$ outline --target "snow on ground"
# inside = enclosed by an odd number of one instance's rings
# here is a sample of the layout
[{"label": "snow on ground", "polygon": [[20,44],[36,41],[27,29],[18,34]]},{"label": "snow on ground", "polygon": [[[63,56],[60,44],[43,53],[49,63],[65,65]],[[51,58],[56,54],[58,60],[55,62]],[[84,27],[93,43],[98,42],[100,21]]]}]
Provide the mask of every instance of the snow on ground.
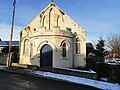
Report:
[{"label": "snow on ground", "polygon": [[[100,89],[111,90],[120,90],[120,85],[116,84],[109,83],[95,80],[85,78],[72,76],[67,75],[59,74],[48,72],[39,71],[27,69],[24,69],[34,75],[37,75],[41,77],[41,76],[44,77],[55,79],[66,81],[74,83],[81,84],[89,86],[92,86]],[[4,68],[4,66],[2,65],[0,65],[0,69],[3,70]]]},{"label": "snow on ground", "polygon": [[106,64],[115,65],[120,65],[120,62],[117,62],[113,63],[108,63]]},{"label": "snow on ground", "polygon": [[110,60],[106,60],[105,62],[106,64],[115,65],[120,65],[120,61]]},{"label": "snow on ground", "polygon": [[108,78],[99,78],[104,81],[108,81]]},{"label": "snow on ground", "polygon": [[66,70],[75,71],[80,72],[91,73],[95,73],[93,74],[97,73],[92,70],[89,71],[83,70],[72,69],[66,68],[57,67],[55,68]]},{"label": "snow on ground", "polygon": [[120,85],[116,84],[109,83],[95,80],[89,79],[78,77],[66,75],[58,74],[53,73],[49,72],[36,71],[34,70],[35,71],[31,70],[27,70],[34,74],[36,74],[40,76],[51,78],[56,79],[67,81],[74,83],[86,85],[95,87],[100,89],[111,90],[120,90]]},{"label": "snow on ground", "polygon": [[0,69],[3,69],[5,67],[2,65],[0,65]]}]

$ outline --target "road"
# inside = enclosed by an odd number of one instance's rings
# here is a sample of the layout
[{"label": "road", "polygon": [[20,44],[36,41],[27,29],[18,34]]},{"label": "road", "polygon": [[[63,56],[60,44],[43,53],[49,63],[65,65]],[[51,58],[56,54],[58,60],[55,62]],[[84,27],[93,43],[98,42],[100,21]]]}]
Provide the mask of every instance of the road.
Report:
[{"label": "road", "polygon": [[0,90],[93,90],[93,89],[95,90],[95,88],[87,87],[88,86],[78,85],[65,83],[58,81],[52,80],[41,78],[34,77],[30,76],[27,76],[19,74],[15,74],[6,72],[0,71]]}]

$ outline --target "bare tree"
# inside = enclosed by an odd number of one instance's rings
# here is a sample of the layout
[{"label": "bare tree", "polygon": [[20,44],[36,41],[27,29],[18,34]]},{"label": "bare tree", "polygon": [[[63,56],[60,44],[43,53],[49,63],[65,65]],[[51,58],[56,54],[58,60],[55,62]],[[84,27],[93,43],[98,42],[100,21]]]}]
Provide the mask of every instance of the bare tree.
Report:
[{"label": "bare tree", "polygon": [[110,49],[112,54],[112,57],[120,58],[120,34],[110,34],[109,38],[108,36],[108,41],[107,45]]}]

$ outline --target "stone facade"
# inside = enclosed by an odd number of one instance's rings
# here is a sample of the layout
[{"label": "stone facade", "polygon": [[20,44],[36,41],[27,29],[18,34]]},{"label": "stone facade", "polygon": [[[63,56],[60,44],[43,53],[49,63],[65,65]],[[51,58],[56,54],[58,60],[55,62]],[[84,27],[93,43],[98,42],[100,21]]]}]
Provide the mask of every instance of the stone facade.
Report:
[{"label": "stone facade", "polygon": [[[87,64],[86,63],[84,59],[86,56],[86,31],[82,28],[76,23],[65,13],[59,8],[58,8],[56,4],[52,2],[39,14],[38,15],[33,21],[26,26],[24,30],[21,31],[20,36],[20,64],[27,64],[32,65],[45,66],[40,64],[44,62],[44,61],[41,60],[45,59],[49,60],[51,58],[52,58],[51,65],[52,63],[51,67],[65,67],[69,68],[76,67],[83,67]],[[47,50],[48,52],[50,48],[49,47],[53,48],[52,49],[51,56],[49,54],[51,53],[45,55],[42,54]],[[46,47],[47,47],[47,49],[43,48]]]}]

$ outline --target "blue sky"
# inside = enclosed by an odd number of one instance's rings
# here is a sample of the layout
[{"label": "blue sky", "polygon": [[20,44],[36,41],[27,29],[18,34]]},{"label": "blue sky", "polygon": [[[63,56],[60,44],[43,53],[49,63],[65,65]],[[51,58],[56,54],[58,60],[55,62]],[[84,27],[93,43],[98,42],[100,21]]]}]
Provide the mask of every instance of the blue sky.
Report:
[{"label": "blue sky", "polygon": [[[96,40],[100,37],[102,36],[105,40],[110,34],[111,33],[120,33],[120,0],[54,0],[55,3],[74,20],[82,27],[86,29],[87,33],[87,39],[88,43],[90,40],[91,42]],[[19,33],[28,23],[32,21],[35,16],[52,1],[50,0],[17,0],[16,7],[15,25],[14,32],[13,40],[19,40]],[[2,39],[3,40],[9,40],[9,35],[11,26],[12,8],[12,1],[14,0],[0,0],[0,36]]]}]

